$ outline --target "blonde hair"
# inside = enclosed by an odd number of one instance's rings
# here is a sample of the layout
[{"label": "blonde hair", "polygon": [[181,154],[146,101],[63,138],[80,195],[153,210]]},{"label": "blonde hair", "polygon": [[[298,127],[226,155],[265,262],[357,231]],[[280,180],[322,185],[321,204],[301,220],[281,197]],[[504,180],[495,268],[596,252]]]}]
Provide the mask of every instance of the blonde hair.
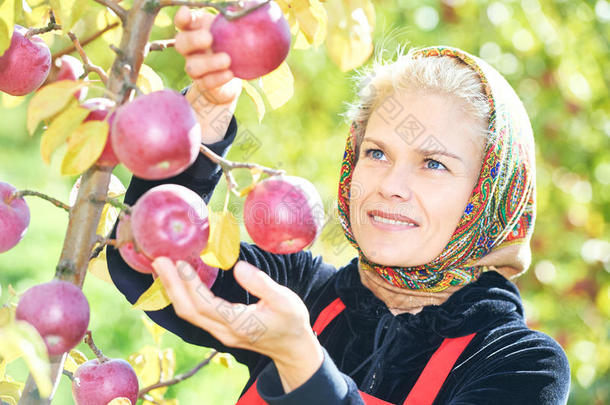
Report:
[{"label": "blonde hair", "polygon": [[358,91],[356,100],[348,105],[347,111],[342,115],[349,121],[358,121],[360,129],[357,133],[356,142],[356,157],[369,119],[373,111],[385,101],[387,97],[396,92],[413,91],[439,94],[455,98],[465,114],[475,121],[481,123],[480,133],[487,143],[493,142],[493,133],[488,130],[490,110],[487,96],[479,75],[467,65],[458,59],[450,56],[426,57],[413,54],[419,49],[411,48],[406,54],[403,47],[398,47],[396,60],[384,60],[381,53],[377,55],[372,65],[357,72],[354,79]]}]

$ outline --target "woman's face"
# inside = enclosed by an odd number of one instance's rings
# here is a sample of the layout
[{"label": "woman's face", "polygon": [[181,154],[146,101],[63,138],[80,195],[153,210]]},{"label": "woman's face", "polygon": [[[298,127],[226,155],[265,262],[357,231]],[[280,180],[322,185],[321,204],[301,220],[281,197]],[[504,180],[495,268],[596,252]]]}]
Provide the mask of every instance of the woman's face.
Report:
[{"label": "woman's face", "polygon": [[458,100],[441,95],[406,92],[389,96],[371,115],[359,150],[359,154],[352,178],[350,194],[350,219],[354,237],[367,258],[380,265],[407,267],[425,264],[436,258],[447,245],[464,211],[470,196],[477,182],[481,167],[484,138],[478,133],[487,123],[478,123],[465,116],[459,107]]}]

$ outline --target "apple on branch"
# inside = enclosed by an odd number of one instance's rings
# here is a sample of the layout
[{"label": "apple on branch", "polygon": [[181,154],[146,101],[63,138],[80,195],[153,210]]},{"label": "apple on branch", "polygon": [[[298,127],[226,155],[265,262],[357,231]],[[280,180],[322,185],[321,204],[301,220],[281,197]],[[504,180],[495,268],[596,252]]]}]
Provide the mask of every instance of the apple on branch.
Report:
[{"label": "apple on branch", "polygon": [[[85,72],[82,62],[78,59],[70,55],[64,55],[56,59],[54,63],[57,69],[54,74],[53,68],[46,83],[64,80],[77,81]],[[78,100],[83,100],[86,96],[88,92],[88,87],[83,87],[76,92],[74,96]]]},{"label": "apple on branch", "polygon": [[0,91],[16,96],[20,96],[25,95],[39,88],[48,76],[51,66],[51,54],[49,49],[45,42],[38,36],[33,36],[29,39],[25,37],[27,29],[18,25],[15,25],[9,48],[0,57]]},{"label": "apple on branch", "polygon": [[135,405],[138,397],[139,387],[137,376],[131,365],[126,361],[122,359],[109,359],[102,362],[97,359],[93,359],[86,362],[79,366],[75,372],[72,383],[72,391],[74,400],[77,405],[106,405],[115,398],[123,397],[128,398]]},{"label": "apple on branch", "polygon": [[58,280],[53,281],[31,287],[20,298],[16,311],[16,319],[28,322],[35,327],[42,337],[46,345],[49,355],[58,355],[68,351],[75,347],[84,337],[89,323],[90,311],[89,304],[81,289],[69,282]]},{"label": "apple on branch", "polygon": [[293,253],[301,250],[312,243],[319,234],[323,226],[324,220],[324,212],[321,197],[313,185],[306,179],[294,176],[279,175],[270,177],[257,184],[249,193],[244,204],[244,218],[245,226],[250,236],[259,247],[272,253],[281,254]]},{"label": "apple on branch", "polygon": [[[241,17],[229,20],[221,14],[217,15],[210,28],[213,39],[212,46],[213,53],[225,52],[230,55],[231,61],[230,69],[237,78],[249,80],[263,76],[279,67],[289,53],[291,38],[290,28],[280,7],[273,0],[260,6],[263,0],[245,1],[243,8],[247,9],[259,6],[253,11]],[[228,11],[238,11],[235,7],[229,6]]]},{"label": "apple on branch", "polygon": [[148,180],[164,179],[181,173],[193,163],[198,155],[201,139],[201,129],[194,112],[187,100],[179,93],[173,90],[162,90],[141,96],[130,102],[123,105],[116,110],[113,124],[110,130],[110,136],[113,150],[120,161],[136,176]]},{"label": "apple on branch", "polygon": [[0,254],[14,248],[24,236],[30,223],[30,212],[28,206],[23,197],[15,198],[10,197],[18,190],[8,183],[0,182]]},{"label": "apple on branch", "polygon": [[[106,98],[93,98],[83,102],[81,106],[90,110],[91,111],[84,121],[100,120],[104,120],[110,111],[115,106],[115,102]],[[104,149],[101,154],[96,163],[98,166],[105,167],[115,167],[119,162],[112,146],[110,133],[109,132]],[[115,113],[112,113],[108,119],[109,128],[111,128],[115,117]]]}]

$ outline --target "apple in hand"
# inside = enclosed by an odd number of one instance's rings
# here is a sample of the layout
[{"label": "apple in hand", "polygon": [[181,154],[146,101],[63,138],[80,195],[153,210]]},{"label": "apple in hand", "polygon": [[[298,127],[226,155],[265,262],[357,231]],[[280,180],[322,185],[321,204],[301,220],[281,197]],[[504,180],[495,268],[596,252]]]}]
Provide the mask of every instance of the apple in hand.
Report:
[{"label": "apple in hand", "polygon": [[28,30],[18,25],[15,25],[9,48],[0,57],[0,91],[16,96],[20,96],[25,95],[39,88],[48,76],[51,66],[51,54],[49,49],[45,42],[37,36],[33,36],[29,39],[24,37]]},{"label": "apple in hand", "polygon": [[37,285],[24,292],[19,301],[16,311],[16,319],[28,322],[35,327],[45,342],[49,355],[58,355],[68,351],[75,347],[84,337],[89,323],[90,311],[89,304],[81,289],[71,283],[59,280]]},{"label": "apple in hand", "polygon": [[[106,98],[92,98],[82,103],[81,106],[90,110],[91,111],[84,121],[98,120],[100,121],[105,119],[109,112],[115,105],[114,101]],[[97,161],[96,164],[102,167],[113,167],[117,165],[119,161],[114,151],[112,146],[110,132],[106,141],[105,147]],[[113,113],[108,119],[109,128],[111,128],[116,114]]]},{"label": "apple in hand", "polygon": [[131,219],[131,227],[136,244],[146,256],[153,258],[164,256],[176,261],[201,253],[207,244],[209,233],[208,211],[205,203],[199,195],[186,187],[174,184],[164,184],[150,189],[140,197],[132,208]]},{"label": "apple in hand", "polygon": [[124,397],[129,399],[132,404],[136,405],[139,390],[139,386],[137,376],[132,367],[128,362],[122,359],[110,359],[102,363],[97,359],[93,359],[81,364],[74,373],[74,377],[72,383],[72,391],[74,400],[77,405],[106,405],[115,398]]},{"label": "apple in hand", "polygon": [[[280,7],[275,2],[271,1],[244,16],[233,20],[227,20],[222,14],[218,14],[211,25],[210,30],[213,38],[212,49],[214,53],[225,52],[230,55],[231,61],[230,69],[236,77],[248,80],[260,77],[276,69],[286,58],[290,49],[291,35],[289,26]],[[244,8],[252,8],[262,3],[262,0],[245,1]],[[236,11],[236,8],[228,7],[232,11]]]},{"label": "apple in hand", "polygon": [[246,229],[253,240],[259,247],[272,253],[281,254],[293,253],[301,250],[313,242],[322,229],[324,221],[324,212],[321,198],[314,186],[304,178],[280,175],[268,178],[256,185],[248,195],[244,204],[244,220]]},{"label": "apple in hand", "polygon": [[120,161],[136,176],[148,180],[164,179],[181,173],[194,162],[198,154],[201,141],[201,129],[194,112],[188,101],[178,92],[171,90],[163,90],[141,96],[117,109],[115,118],[110,131],[110,136],[113,150]]},{"label": "apple in hand", "polygon": [[22,239],[26,232],[30,221],[30,211],[23,197],[13,199],[7,204],[11,195],[18,190],[8,183],[0,182],[0,254],[11,249]]}]

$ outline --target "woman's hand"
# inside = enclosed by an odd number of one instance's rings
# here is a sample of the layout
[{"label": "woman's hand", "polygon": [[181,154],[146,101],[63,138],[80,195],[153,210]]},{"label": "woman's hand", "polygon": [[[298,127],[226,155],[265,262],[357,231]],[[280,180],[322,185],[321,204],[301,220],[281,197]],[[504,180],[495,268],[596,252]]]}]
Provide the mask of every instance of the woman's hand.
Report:
[{"label": "woman's hand", "polygon": [[193,79],[194,83],[191,90],[196,90],[212,104],[229,104],[236,100],[241,91],[241,80],[234,77],[229,68],[231,62],[228,53],[213,53],[211,48],[212,38],[210,27],[215,16],[207,12],[200,10],[191,11],[188,7],[182,6],[175,15],[174,20],[175,26],[179,31],[175,37],[175,49],[184,56],[186,62],[185,67],[186,73]]},{"label": "woman's hand", "polygon": [[169,258],[159,257],[152,264],[162,282],[178,316],[206,330],[226,346],[252,350],[267,356],[275,362],[286,392],[290,391],[308,380],[323,362],[323,353],[321,347],[310,326],[308,310],[299,296],[288,288],[278,284],[262,271],[244,261],[239,261],[234,268],[235,279],[246,290],[260,299],[257,303],[249,305],[232,303],[216,296],[200,281],[193,268],[186,262],[178,261],[176,266]]}]

